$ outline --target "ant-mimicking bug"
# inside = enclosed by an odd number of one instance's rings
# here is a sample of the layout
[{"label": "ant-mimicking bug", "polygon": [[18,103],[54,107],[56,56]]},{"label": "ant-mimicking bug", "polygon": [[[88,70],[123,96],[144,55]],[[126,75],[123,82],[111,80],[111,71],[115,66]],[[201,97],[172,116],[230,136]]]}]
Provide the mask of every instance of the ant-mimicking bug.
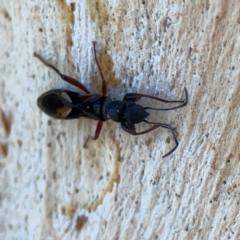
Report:
[{"label": "ant-mimicking bug", "polygon": [[[96,56],[95,42],[93,42],[94,57],[102,80],[102,95],[98,94],[90,94],[89,90],[81,83],[72,77],[62,74],[57,68],[45,61],[42,57],[35,53],[34,54],[42,63],[51,68],[65,81],[77,87],[87,93],[83,95],[83,94],[63,89],[55,89],[46,92],[39,97],[37,101],[38,107],[46,114],[57,119],[73,119],[83,117],[93,119],[98,121],[95,133],[94,140],[98,138],[101,131],[103,122],[110,119],[116,122],[121,123],[121,127],[127,132],[133,135],[139,135],[147,133],[159,127],[167,128],[172,132],[175,142],[175,146],[166,154],[162,157],[166,157],[176,150],[178,143],[176,136],[172,127],[168,124],[155,122],[151,122],[145,119],[149,116],[148,109],[162,111],[167,111],[172,110],[186,106],[188,102],[188,93],[186,88],[184,88],[185,94],[185,100],[167,100],[149,95],[137,93],[127,93],[124,97],[122,101],[114,100],[106,96],[107,90],[107,85],[102,73],[101,69]],[[167,103],[182,103],[181,105],[169,108],[160,108],[144,107],[135,103],[142,98],[148,98]],[[136,132],[135,125],[142,122],[149,124],[154,125],[145,131]]]}]

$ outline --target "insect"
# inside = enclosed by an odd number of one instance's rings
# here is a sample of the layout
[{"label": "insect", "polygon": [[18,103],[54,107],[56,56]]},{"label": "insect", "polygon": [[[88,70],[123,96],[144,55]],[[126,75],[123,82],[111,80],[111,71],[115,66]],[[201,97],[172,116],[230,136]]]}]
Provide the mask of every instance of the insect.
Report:
[{"label": "insect", "polygon": [[[102,80],[102,95],[98,94],[90,94],[89,90],[81,83],[72,77],[62,74],[58,69],[51,64],[45,61],[42,57],[35,53],[34,54],[41,62],[52,69],[65,81],[77,87],[86,93],[84,94],[63,89],[56,89],[45,92],[37,100],[38,107],[46,114],[57,119],[72,119],[84,117],[96,120],[98,121],[94,137],[94,140],[98,138],[102,128],[103,122],[110,119],[121,124],[121,128],[130,134],[137,135],[145,134],[159,127],[162,127],[170,130],[173,136],[176,145],[166,154],[162,158],[169,156],[178,146],[178,141],[173,128],[169,124],[157,122],[151,122],[145,119],[150,115],[146,110],[150,110],[167,111],[172,110],[186,106],[188,102],[188,93],[186,88],[184,88],[185,94],[185,100],[167,100],[157,97],[149,95],[137,93],[127,93],[124,97],[122,101],[114,100],[106,96],[107,92],[107,85],[98,62],[96,54],[95,42],[93,42],[94,57]],[[180,105],[169,108],[160,108],[144,107],[135,103],[142,98],[148,98],[167,103],[181,103]],[[153,125],[146,130],[140,132],[136,132],[135,125],[142,122]]]}]

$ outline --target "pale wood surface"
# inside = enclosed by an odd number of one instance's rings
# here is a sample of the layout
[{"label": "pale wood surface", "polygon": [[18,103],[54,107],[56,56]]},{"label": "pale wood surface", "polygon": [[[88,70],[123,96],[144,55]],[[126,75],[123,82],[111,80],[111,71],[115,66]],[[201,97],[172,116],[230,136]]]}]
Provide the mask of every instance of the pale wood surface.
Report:
[{"label": "pale wood surface", "polygon": [[[240,239],[239,223],[240,141],[239,121],[240,117],[240,4],[238,0],[220,1],[158,1],[122,0],[78,1],[75,6],[74,21],[67,5],[59,1],[11,1],[1,0],[0,10],[0,62],[1,73],[0,82],[0,106],[5,112],[11,124],[11,131],[8,137],[0,125],[0,142],[9,149],[6,157],[2,151],[0,158],[0,239],[173,239]],[[82,156],[82,147],[88,134],[94,132],[96,122],[86,120],[62,121],[50,120],[36,106],[36,98],[46,90],[63,87],[73,88],[64,83],[51,71],[33,57],[34,50],[53,62],[65,73],[78,78],[93,92],[100,92],[99,79],[95,77],[96,67],[93,59],[92,40],[97,40],[97,51],[104,56],[101,60],[106,78],[109,82],[109,95],[113,98],[121,99],[128,92],[140,92],[170,99],[183,98],[183,88],[187,87],[189,94],[189,105],[179,110],[153,115],[153,120],[169,123],[175,128],[180,143],[178,149],[170,156],[162,160],[161,156],[171,149],[174,143],[171,134],[164,129],[159,129],[145,135],[137,137],[131,136],[124,132],[117,123],[105,125],[102,141],[106,140],[111,130],[122,149],[119,167],[120,183],[114,185],[112,192],[108,193],[96,211],[88,212],[81,207],[73,194],[77,177],[70,178],[76,163]],[[75,230],[76,218],[80,215],[86,215],[87,221],[80,231]],[[112,147],[105,146],[107,156]],[[151,100],[142,103],[152,105]],[[69,45],[72,33],[73,44]]]}]

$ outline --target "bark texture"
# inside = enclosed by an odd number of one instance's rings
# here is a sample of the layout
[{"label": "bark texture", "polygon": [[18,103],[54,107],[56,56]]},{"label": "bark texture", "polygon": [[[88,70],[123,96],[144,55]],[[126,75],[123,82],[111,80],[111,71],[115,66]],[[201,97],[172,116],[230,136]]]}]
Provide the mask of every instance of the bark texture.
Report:
[{"label": "bark texture", "polygon": [[[1,41],[0,56],[0,106],[6,116],[0,127],[0,239],[177,239],[240,239],[239,221],[240,189],[240,107],[240,4],[238,0],[220,1],[189,1],[95,0],[67,1],[12,1],[0,0],[0,36]],[[108,85],[108,95],[114,99],[122,99],[126,93],[137,92],[169,99],[183,99],[185,86],[189,93],[189,103],[187,107],[167,112],[151,112],[151,120],[170,124],[175,128],[179,143],[177,150],[167,158],[161,159],[175,144],[170,132],[160,128],[139,137],[130,136],[116,123],[106,123],[98,143],[87,143],[93,150],[84,147],[89,134],[94,135],[96,122],[89,120],[60,121],[49,118],[37,108],[36,99],[41,93],[54,88],[76,89],[63,82],[55,73],[32,56],[35,51],[55,65],[65,74],[78,78],[92,93],[101,92],[101,81],[93,58],[92,45],[94,39],[97,43],[98,58]],[[143,100],[142,105],[158,107],[166,106],[155,101]],[[4,122],[6,118],[11,127],[9,133]],[[97,194],[88,201],[92,190]],[[148,127],[145,123],[137,129]],[[96,164],[90,164],[94,158]]]}]

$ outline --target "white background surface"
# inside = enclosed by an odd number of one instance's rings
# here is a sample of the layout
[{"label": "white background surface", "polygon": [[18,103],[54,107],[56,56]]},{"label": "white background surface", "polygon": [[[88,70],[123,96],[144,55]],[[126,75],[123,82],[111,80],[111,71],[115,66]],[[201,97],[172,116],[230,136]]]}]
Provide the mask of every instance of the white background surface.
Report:
[{"label": "white background surface", "polygon": [[[11,124],[11,133],[7,137],[1,125],[0,141],[8,147],[8,156],[0,155],[0,239],[240,239],[239,220],[239,185],[240,179],[239,120],[240,112],[239,108],[240,90],[239,74],[240,52],[240,4],[238,0],[207,2],[209,1],[126,1],[80,1],[76,3],[74,14],[74,24],[71,18],[71,12],[62,1],[9,1],[1,0],[0,23],[0,37],[1,41],[0,58],[1,75],[0,80],[0,106],[5,112]],[[170,99],[183,98],[183,88],[187,87],[189,94],[189,105],[182,109],[152,116],[154,120],[169,123],[175,128],[180,144],[177,150],[169,157],[162,159],[162,155],[169,151],[174,144],[171,134],[163,128],[142,136],[135,137],[125,133],[117,123],[105,124],[102,141],[106,142],[108,129],[114,132],[116,140],[122,149],[119,168],[120,182],[114,185],[112,192],[107,194],[102,203],[95,211],[89,212],[81,208],[70,190],[79,176],[70,178],[74,165],[82,155],[81,149],[87,136],[94,133],[96,122],[86,120],[62,121],[50,120],[36,107],[36,99],[42,93],[50,89],[64,87],[74,89],[62,81],[56,75],[33,57],[34,50],[53,62],[64,73],[78,78],[93,92],[99,92],[99,80],[95,81],[93,75],[97,73],[92,51],[91,40],[96,40],[98,52],[105,51],[105,57],[100,64],[109,68],[104,70],[109,81],[109,94],[112,98],[121,99],[128,92],[140,92]],[[83,214],[87,216],[87,221],[80,231],[75,231],[76,217]],[[73,206],[73,214],[63,215],[60,209],[64,206]],[[65,132],[62,137],[56,138],[60,132]],[[69,45],[72,33],[72,49]],[[57,179],[54,179],[54,171],[57,171]],[[143,104],[153,104],[149,101]]]}]

